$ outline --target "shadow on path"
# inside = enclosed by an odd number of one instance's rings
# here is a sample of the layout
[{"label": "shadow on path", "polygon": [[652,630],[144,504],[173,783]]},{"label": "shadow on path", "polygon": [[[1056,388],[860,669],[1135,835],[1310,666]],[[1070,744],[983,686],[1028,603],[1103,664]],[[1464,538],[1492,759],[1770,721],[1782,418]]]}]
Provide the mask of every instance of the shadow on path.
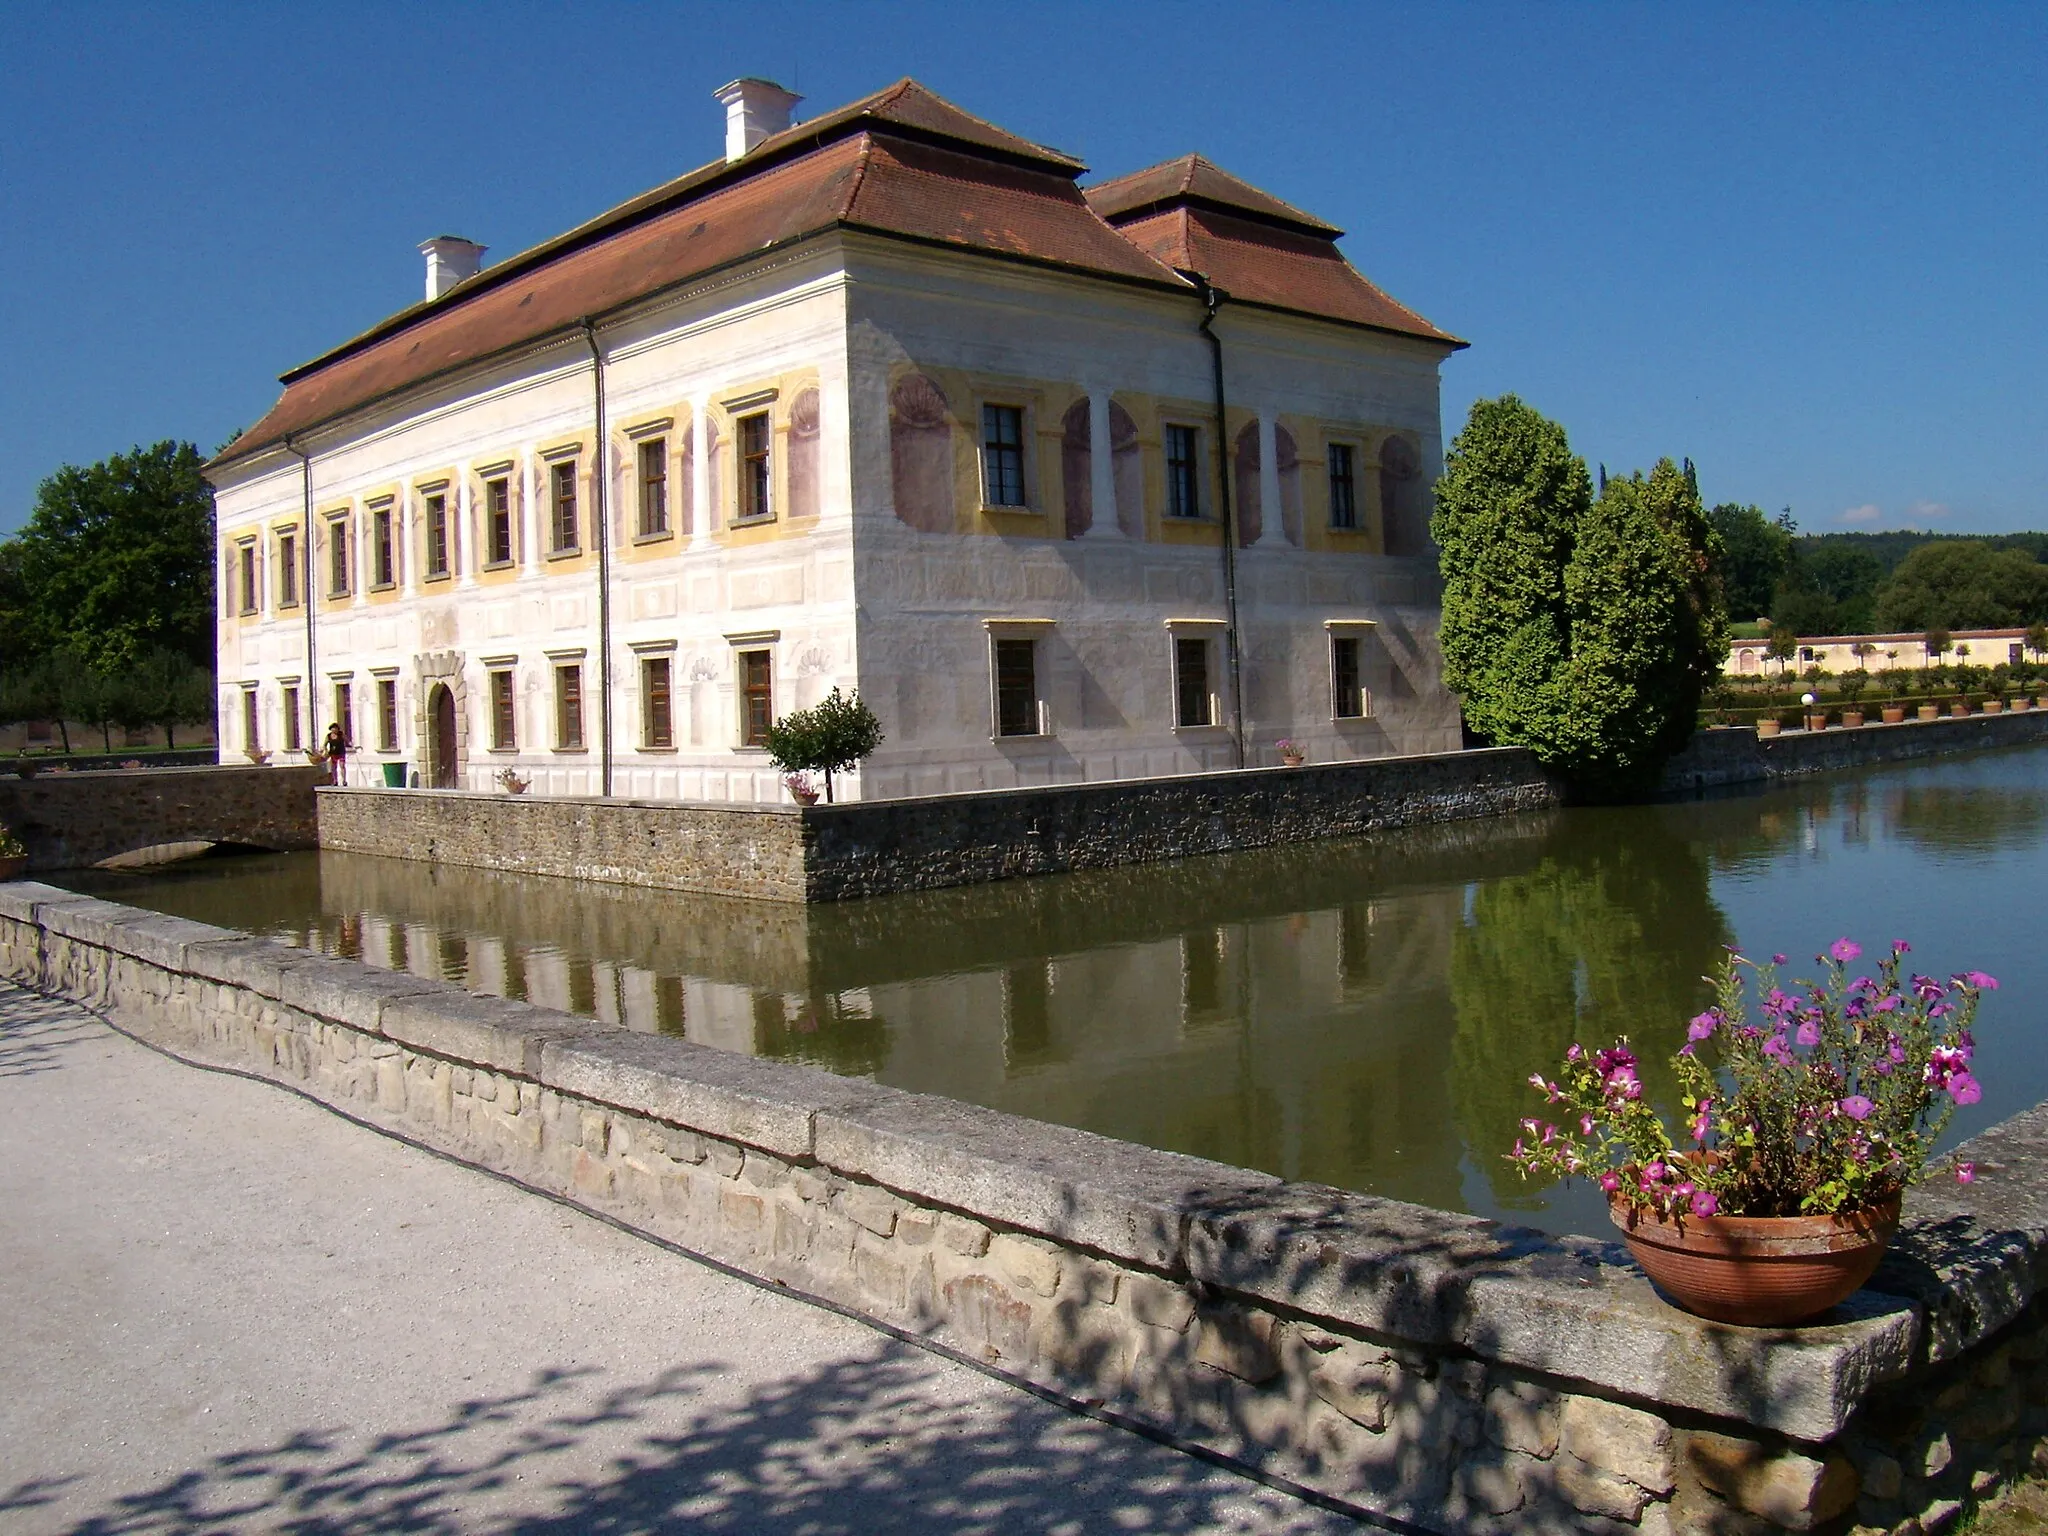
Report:
[{"label": "shadow on path", "polygon": [[[337,1429],[304,1429],[228,1453],[55,1527],[67,1536],[180,1536],[261,1530],[315,1536],[368,1533],[528,1533],[533,1536],[649,1531],[863,1533],[895,1529],[953,1532],[1330,1532],[1357,1528],[1348,1520],[1017,1392],[962,1403],[934,1402],[928,1356],[899,1343],[761,1387],[735,1406],[715,1407],[695,1401],[723,1372],[708,1365],[668,1371],[636,1385],[606,1389],[595,1371],[542,1370],[521,1393],[459,1402],[435,1426],[368,1437]],[[64,1503],[65,1479],[40,1477],[0,1493],[0,1512]]]}]

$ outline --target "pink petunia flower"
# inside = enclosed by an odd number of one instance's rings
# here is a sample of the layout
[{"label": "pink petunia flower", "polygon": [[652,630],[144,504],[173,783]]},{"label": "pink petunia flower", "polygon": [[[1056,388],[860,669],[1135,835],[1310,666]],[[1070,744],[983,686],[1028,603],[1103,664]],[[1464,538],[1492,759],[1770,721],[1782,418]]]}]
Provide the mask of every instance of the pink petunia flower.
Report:
[{"label": "pink petunia flower", "polygon": [[1973,1162],[1967,1161],[1958,1161],[1955,1170],[1955,1175],[1958,1183],[1969,1184],[1974,1181],[1975,1173],[1975,1166]]},{"label": "pink petunia flower", "polygon": [[1861,946],[1846,936],[1834,942],[1829,948],[1830,957],[1843,964],[1853,963],[1863,952]]},{"label": "pink petunia flower", "polygon": [[1696,1191],[1692,1198],[1691,1207],[1693,1214],[1703,1217],[1712,1217],[1718,1210],[1718,1199],[1711,1191]]}]

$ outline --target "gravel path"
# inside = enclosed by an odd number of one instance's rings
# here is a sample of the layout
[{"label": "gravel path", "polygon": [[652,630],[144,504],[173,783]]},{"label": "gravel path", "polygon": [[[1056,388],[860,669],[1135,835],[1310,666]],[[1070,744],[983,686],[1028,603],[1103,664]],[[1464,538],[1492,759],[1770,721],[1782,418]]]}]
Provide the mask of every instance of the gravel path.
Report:
[{"label": "gravel path", "polygon": [[13,1535],[106,1533],[615,1532],[1339,1532],[1352,1522],[1040,1399],[830,1313],[729,1277],[537,1196],[362,1129],[279,1089],[178,1064],[120,1036],[83,1011],[0,984],[0,1476],[0,1526]]}]

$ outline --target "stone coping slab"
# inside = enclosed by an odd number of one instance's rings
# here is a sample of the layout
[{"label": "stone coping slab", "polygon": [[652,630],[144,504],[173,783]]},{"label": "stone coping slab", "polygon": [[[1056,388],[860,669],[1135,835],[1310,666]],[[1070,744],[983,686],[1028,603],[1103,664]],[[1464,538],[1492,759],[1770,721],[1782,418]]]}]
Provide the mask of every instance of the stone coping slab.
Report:
[{"label": "stone coping slab", "polygon": [[1235,1295],[1315,1323],[1579,1382],[1664,1410],[1752,1424],[1804,1442],[1837,1434],[1870,1387],[1996,1334],[2036,1297],[2048,1251],[2048,1104],[2024,1113],[1965,1144],[1981,1173],[1967,1192],[1938,1181],[1913,1193],[1908,1220],[1878,1281],[1820,1326],[1789,1330],[1740,1329],[1701,1321],[1666,1304],[1614,1243],[1551,1236],[1502,1223],[1269,1176],[821,1071],[625,1029],[56,890],[22,882],[0,887],[0,917],[162,969],[240,987],[306,1013],[430,1053],[884,1187],[916,1202],[1137,1265],[1211,1296]]}]

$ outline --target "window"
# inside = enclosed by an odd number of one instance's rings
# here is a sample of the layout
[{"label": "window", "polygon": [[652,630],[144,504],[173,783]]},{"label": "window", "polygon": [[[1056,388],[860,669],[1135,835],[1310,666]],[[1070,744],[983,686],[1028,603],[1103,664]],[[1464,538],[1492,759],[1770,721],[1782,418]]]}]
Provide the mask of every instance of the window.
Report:
[{"label": "window", "polygon": [[257,690],[253,687],[245,687],[242,692],[242,714],[244,750],[252,755],[260,749],[259,730],[259,704]]},{"label": "window", "polygon": [[299,706],[299,689],[294,683],[281,686],[282,731],[284,750],[296,753],[302,749],[302,739],[298,714]]},{"label": "window", "polygon": [[558,554],[578,552],[580,546],[577,507],[576,463],[571,459],[550,465],[551,523],[551,552]]},{"label": "window", "polygon": [[1019,407],[985,403],[982,410],[984,490],[985,505],[1020,508],[1026,505],[1023,444],[1023,410]]},{"label": "window", "polygon": [[739,653],[742,706],[742,745],[749,747],[764,747],[768,729],[773,719],[770,651],[764,650],[747,650]]},{"label": "window", "polygon": [[1209,640],[1205,638],[1178,636],[1174,640],[1176,727],[1208,726],[1214,723],[1209,678]]},{"label": "window", "polygon": [[643,658],[641,667],[642,685],[642,743],[645,748],[668,749],[674,746],[671,689],[671,663],[668,657]]},{"label": "window", "polygon": [[429,579],[445,577],[450,573],[450,565],[446,493],[431,493],[425,499],[426,574]]},{"label": "window", "polygon": [[495,751],[516,751],[516,705],[513,670],[507,668],[489,671],[489,693],[491,712],[491,748]]},{"label": "window", "polygon": [[1335,529],[1354,529],[1358,527],[1353,447],[1347,444],[1330,444],[1328,455],[1330,526]]},{"label": "window", "polygon": [[278,536],[278,605],[282,608],[296,607],[298,602],[298,558],[296,530],[281,531]]},{"label": "window", "polygon": [[485,487],[487,534],[487,564],[494,566],[508,565],[514,560],[513,524],[510,499],[510,479],[504,475],[487,480]]},{"label": "window", "polygon": [[238,561],[239,611],[242,615],[253,615],[258,609],[256,550],[254,541],[245,541],[238,546],[237,557]]},{"label": "window", "polygon": [[393,510],[387,505],[372,510],[372,589],[387,588],[395,584],[395,569],[393,539]]},{"label": "window", "polygon": [[639,484],[638,535],[644,538],[658,537],[669,532],[667,493],[667,458],[666,439],[659,437],[641,442],[638,446]]},{"label": "window", "polygon": [[996,688],[996,733],[999,737],[1032,736],[1043,734],[1035,672],[1035,641],[1028,639],[996,639],[993,643]]},{"label": "window", "polygon": [[2022,663],[2024,647],[2019,643],[2011,643],[2008,648],[2008,663],[2016,667]]},{"label": "window", "polygon": [[580,663],[560,664],[555,669],[556,691],[556,750],[581,750],[584,745],[583,716],[583,695]]},{"label": "window", "polygon": [[347,681],[336,681],[334,685],[334,721],[341,726],[344,742],[352,747],[356,742],[352,704],[352,684]]},{"label": "window", "polygon": [[1362,684],[1361,661],[1362,642],[1357,636],[1332,636],[1331,643],[1332,716],[1339,719],[1362,718],[1368,714],[1367,701]]},{"label": "window", "polygon": [[1166,491],[1166,516],[1178,518],[1196,518],[1200,516],[1199,486],[1199,442],[1197,429],[1191,426],[1169,424],[1165,429]]},{"label": "window", "polygon": [[396,678],[379,678],[376,684],[378,715],[378,751],[392,753],[398,750],[398,686]]},{"label": "window", "polygon": [[347,596],[351,590],[351,559],[349,545],[350,532],[347,516],[333,518],[329,523],[330,565],[330,596]]},{"label": "window", "polygon": [[739,503],[738,514],[739,519],[764,519],[772,516],[770,446],[770,419],[765,411],[739,418],[736,427],[740,465]]}]

